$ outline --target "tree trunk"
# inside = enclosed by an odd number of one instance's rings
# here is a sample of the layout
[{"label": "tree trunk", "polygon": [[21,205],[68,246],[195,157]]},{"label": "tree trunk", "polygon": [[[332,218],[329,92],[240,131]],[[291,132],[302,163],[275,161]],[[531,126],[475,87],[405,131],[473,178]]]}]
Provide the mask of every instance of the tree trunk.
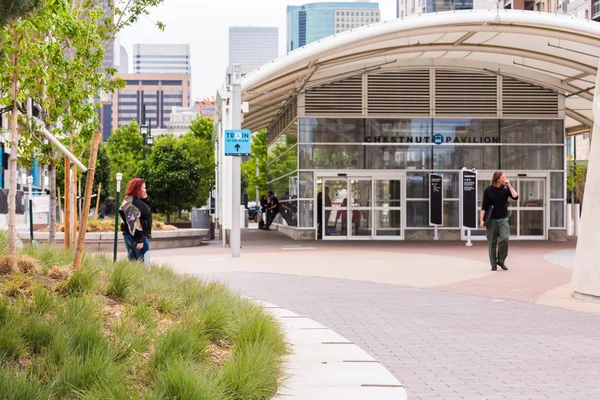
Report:
[{"label": "tree trunk", "polygon": [[70,179],[71,173],[70,167],[71,163],[68,157],[65,156],[64,179],[64,215],[63,219],[64,235],[64,248],[69,250],[70,246],[71,219],[70,208]]},{"label": "tree trunk", "polygon": [[54,160],[51,160],[48,166],[49,183],[50,191],[50,224],[49,239],[49,243],[54,244],[56,235],[56,216],[57,201],[56,190],[57,192],[56,183],[56,169],[54,166]]},{"label": "tree trunk", "polygon": [[18,78],[19,74],[18,61],[18,54],[20,42],[16,29],[13,33],[15,37],[15,48],[10,57],[11,64],[13,68],[13,72],[11,78],[12,109],[10,117],[10,143],[9,170],[8,223],[9,245],[9,255],[16,255],[16,243],[17,239],[16,224],[16,203],[17,181],[18,133],[18,86]]}]

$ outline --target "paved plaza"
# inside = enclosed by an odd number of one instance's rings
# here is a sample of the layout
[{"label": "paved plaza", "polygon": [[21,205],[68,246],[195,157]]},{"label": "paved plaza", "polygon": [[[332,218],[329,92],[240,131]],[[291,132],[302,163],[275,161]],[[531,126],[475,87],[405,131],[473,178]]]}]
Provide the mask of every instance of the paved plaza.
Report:
[{"label": "paved plaza", "polygon": [[386,367],[406,388],[410,399],[600,399],[600,305],[572,299],[569,288],[575,242],[511,242],[507,271],[489,271],[485,242],[476,242],[472,248],[466,248],[462,242],[295,242],[276,232],[264,232],[250,229],[243,233],[242,255],[241,259],[231,259],[229,249],[223,249],[218,241],[196,248],[153,251],[153,261],[168,263],[179,271],[195,275],[203,279],[217,279],[248,296],[269,302],[314,320],[353,342]]}]

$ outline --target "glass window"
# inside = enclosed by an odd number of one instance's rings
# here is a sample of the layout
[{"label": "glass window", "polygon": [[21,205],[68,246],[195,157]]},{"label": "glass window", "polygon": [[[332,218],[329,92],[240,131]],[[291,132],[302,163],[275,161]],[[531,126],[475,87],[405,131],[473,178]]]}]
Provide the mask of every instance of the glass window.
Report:
[{"label": "glass window", "polygon": [[500,127],[500,139],[502,143],[525,143],[523,144],[537,143],[552,144],[550,143],[560,144],[564,143],[564,133],[562,120],[501,120]]},{"label": "glass window", "polygon": [[313,178],[313,172],[299,172],[299,198],[314,198],[314,192],[313,187],[314,189]]},{"label": "glass window", "polygon": [[407,201],[406,204],[407,208],[406,215],[406,221],[407,227],[429,227],[429,201]]},{"label": "glass window", "polygon": [[298,225],[298,202],[293,200],[289,200],[285,201],[280,201],[279,206],[279,214],[281,217],[284,225],[295,227],[299,226]]},{"label": "glass window", "polygon": [[288,152],[284,146],[278,149],[276,148],[269,156],[268,172],[270,181],[276,179],[292,172],[298,169],[297,156],[297,146],[293,146]]},{"label": "glass window", "polygon": [[310,118],[301,118],[299,125],[299,137],[301,143],[362,143],[365,136],[365,124],[363,119]]},{"label": "glass window", "polygon": [[562,228],[565,226],[564,221],[565,204],[564,201],[550,201],[550,227]]},{"label": "glass window", "polygon": [[364,154],[363,145],[300,145],[300,169],[364,169]]},{"label": "glass window", "polygon": [[494,119],[433,119],[433,134],[442,134],[445,143],[472,143],[491,144],[500,142],[498,131],[498,120]]},{"label": "glass window", "polygon": [[493,170],[498,169],[499,163],[499,146],[455,146],[442,145],[433,147],[433,169],[462,169],[463,167],[472,168]]},{"label": "glass window", "polygon": [[518,170],[561,170],[564,168],[563,157],[563,146],[546,146],[542,147],[528,146],[503,146],[501,149],[501,169]]},{"label": "glass window", "polygon": [[443,201],[443,227],[459,227],[459,213],[460,201]]},{"label": "glass window", "polygon": [[432,154],[431,147],[409,146],[374,146],[366,146],[366,169],[417,169],[419,170],[431,168],[431,162]]},{"label": "glass window", "polygon": [[431,143],[431,119],[366,119],[366,132],[365,141],[371,143]]},{"label": "glass window", "polygon": [[554,172],[550,174],[551,186],[551,198],[561,199],[564,198],[564,174],[561,172]]},{"label": "glass window", "polygon": [[425,199],[429,197],[429,186],[428,188],[429,174],[427,173],[406,173],[406,195],[407,199]]},{"label": "glass window", "polygon": [[313,208],[314,206],[314,202],[309,200],[302,200],[298,202],[299,204],[299,227],[314,227],[314,212]]},{"label": "glass window", "polygon": [[459,199],[459,193],[460,189],[458,179],[458,173],[453,173],[443,172],[443,191],[444,191],[443,195],[444,199]]}]

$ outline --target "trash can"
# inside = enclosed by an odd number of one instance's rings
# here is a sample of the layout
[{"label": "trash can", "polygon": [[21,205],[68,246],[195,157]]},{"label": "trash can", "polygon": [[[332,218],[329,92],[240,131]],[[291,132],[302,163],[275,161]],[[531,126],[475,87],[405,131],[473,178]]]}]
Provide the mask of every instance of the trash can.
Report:
[{"label": "trash can", "polygon": [[210,228],[211,230],[210,221],[210,210],[207,208],[193,208],[191,211],[192,229],[208,229],[207,234],[201,240],[206,241],[211,240]]}]

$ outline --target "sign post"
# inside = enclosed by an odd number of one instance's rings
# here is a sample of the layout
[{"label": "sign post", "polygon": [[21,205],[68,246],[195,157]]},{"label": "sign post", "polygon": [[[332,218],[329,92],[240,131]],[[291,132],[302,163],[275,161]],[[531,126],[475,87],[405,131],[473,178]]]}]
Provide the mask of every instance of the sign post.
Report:
[{"label": "sign post", "polygon": [[241,65],[233,65],[232,102],[231,112],[232,112],[232,130],[225,130],[224,147],[224,152],[225,156],[236,156],[232,161],[232,220],[230,236],[230,244],[233,258],[239,258],[241,247],[240,212],[241,186],[241,160],[240,156],[250,155],[250,143],[251,131],[241,129],[242,104],[241,89]]},{"label": "sign post", "polygon": [[467,229],[467,240],[466,247],[472,247],[471,236],[471,230],[477,228],[477,201],[478,197],[477,190],[477,170],[475,169],[470,170],[465,168],[461,169],[461,188],[462,210],[462,227]]},{"label": "sign post", "polygon": [[443,226],[443,177],[442,173],[431,173],[429,177],[430,185],[430,198],[429,221],[429,225],[434,227],[434,240],[439,240],[438,233],[438,226]]}]

